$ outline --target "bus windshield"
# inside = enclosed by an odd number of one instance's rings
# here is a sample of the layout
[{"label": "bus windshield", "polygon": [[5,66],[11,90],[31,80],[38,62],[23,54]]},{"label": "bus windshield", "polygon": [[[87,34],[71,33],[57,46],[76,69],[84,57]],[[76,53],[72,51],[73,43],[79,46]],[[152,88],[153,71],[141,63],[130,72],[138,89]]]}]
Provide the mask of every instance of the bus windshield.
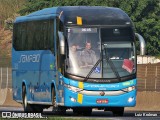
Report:
[{"label": "bus windshield", "polygon": [[118,76],[122,77],[127,76],[131,74],[136,72],[135,65],[134,49],[133,44],[132,46],[131,42],[123,42],[115,43],[109,42],[104,44],[104,51],[106,52],[103,52],[103,62],[102,66],[103,72],[102,71],[103,78],[116,78],[117,76],[115,72],[117,72]]},{"label": "bus windshield", "polygon": [[94,28],[68,28],[67,31],[67,40],[69,48],[66,69],[67,67],[66,72],[75,75],[83,77],[85,77],[89,74],[89,78],[114,78],[127,76],[136,72],[135,69],[136,65],[135,64],[135,48],[134,43],[128,40],[129,41],[123,41],[123,39],[118,41],[106,40],[102,37],[101,30],[102,29]]}]

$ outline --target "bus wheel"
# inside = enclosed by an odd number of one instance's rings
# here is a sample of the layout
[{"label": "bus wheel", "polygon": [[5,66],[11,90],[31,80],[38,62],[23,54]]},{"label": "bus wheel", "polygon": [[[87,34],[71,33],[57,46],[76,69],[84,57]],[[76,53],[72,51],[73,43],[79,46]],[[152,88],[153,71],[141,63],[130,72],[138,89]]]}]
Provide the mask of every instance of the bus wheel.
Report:
[{"label": "bus wheel", "polygon": [[56,103],[56,96],[55,89],[56,88],[52,87],[52,101],[53,113],[56,114],[64,115],[66,112],[66,108],[57,106]]},{"label": "bus wheel", "polygon": [[119,107],[117,108],[112,110],[113,116],[123,116],[124,112],[124,107]]},{"label": "bus wheel", "polygon": [[27,99],[26,88],[24,85],[22,89],[22,94],[23,104],[24,112],[32,112],[32,110],[31,106],[27,103]]}]

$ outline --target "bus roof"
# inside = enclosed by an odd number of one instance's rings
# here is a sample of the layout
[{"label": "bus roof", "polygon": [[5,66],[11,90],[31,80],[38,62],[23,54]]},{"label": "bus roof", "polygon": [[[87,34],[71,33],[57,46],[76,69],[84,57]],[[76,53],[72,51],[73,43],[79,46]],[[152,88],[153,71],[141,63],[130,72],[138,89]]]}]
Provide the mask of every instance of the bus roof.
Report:
[{"label": "bus roof", "polygon": [[17,17],[15,23],[20,22],[22,22],[36,20],[50,19],[51,18],[60,17],[60,20],[66,25],[77,25],[77,17],[80,17],[82,21],[82,25],[128,25],[126,26],[131,25],[132,27],[132,23],[129,17],[125,12],[118,8],[111,7],[93,6],[61,6],[63,7],[58,7],[46,8],[42,10],[37,11],[25,16]]}]

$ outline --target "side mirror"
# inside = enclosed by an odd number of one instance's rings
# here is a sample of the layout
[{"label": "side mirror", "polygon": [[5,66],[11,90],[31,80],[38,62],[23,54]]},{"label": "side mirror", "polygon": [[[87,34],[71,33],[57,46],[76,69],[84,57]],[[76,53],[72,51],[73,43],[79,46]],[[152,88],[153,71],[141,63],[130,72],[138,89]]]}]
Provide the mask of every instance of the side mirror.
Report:
[{"label": "side mirror", "polygon": [[135,36],[139,39],[140,45],[140,55],[145,55],[146,50],[146,46],[144,38],[139,34],[137,33],[135,33]]},{"label": "side mirror", "polygon": [[64,37],[63,32],[58,31],[59,40],[60,46],[60,54],[64,55],[65,53],[65,41]]}]

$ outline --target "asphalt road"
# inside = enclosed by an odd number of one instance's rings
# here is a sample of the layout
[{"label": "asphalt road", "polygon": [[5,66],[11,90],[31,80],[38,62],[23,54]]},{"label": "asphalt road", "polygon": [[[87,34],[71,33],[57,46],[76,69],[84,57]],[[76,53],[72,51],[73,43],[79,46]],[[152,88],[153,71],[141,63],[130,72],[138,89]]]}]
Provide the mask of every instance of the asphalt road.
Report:
[{"label": "asphalt road", "polygon": [[[73,111],[71,110],[67,110],[66,115],[54,115],[52,111],[50,110],[52,109],[45,109],[43,113],[42,114],[43,117],[59,117],[72,119],[71,118],[77,119],[81,118],[88,119],[93,119],[97,120],[98,119],[102,119],[117,120],[117,119],[120,120],[154,120],[152,119],[157,120],[159,120],[160,118],[160,112],[146,111],[148,112],[144,111],[146,112],[138,111],[125,111],[124,116],[122,117],[114,117],[111,112],[105,111],[105,112],[102,110],[94,110],[92,111],[92,115],[90,116],[83,116],[81,115],[77,116],[73,115]],[[3,117],[7,114],[5,113],[9,114],[8,113],[13,115],[13,113],[23,113],[23,108],[17,107],[0,107],[0,117],[4,118]]]}]

